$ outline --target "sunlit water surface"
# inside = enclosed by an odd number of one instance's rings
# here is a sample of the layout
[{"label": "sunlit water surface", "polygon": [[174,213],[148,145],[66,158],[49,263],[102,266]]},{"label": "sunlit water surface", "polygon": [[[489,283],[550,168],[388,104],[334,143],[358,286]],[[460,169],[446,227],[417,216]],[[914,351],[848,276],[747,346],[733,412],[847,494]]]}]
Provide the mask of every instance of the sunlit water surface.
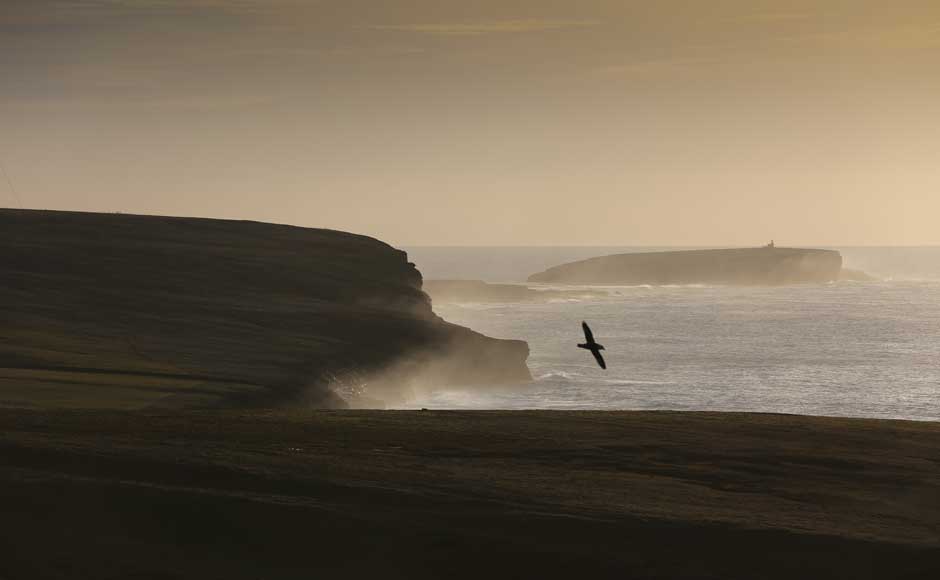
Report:
[{"label": "sunlit water surface", "polygon": [[[530,346],[529,366],[536,381],[517,388],[499,390],[487,385],[459,390],[435,390],[412,401],[408,406],[438,408],[505,409],[651,409],[753,411],[822,415],[940,420],[940,248],[897,249],[843,249],[848,267],[864,268],[888,279],[877,282],[778,287],[662,286],[604,287],[607,298],[588,297],[533,304],[435,304],[435,310],[446,319],[492,336],[526,340]],[[519,282],[563,253],[569,259],[602,253],[588,249],[512,249],[522,274],[513,280],[496,255],[504,256],[500,248],[414,248],[408,252],[427,277],[456,277],[446,269],[459,269],[464,260],[465,278]],[[597,340],[606,346],[607,371],[597,368],[589,352],[576,348],[582,319],[592,324]],[[897,262],[896,276],[884,271]]]}]

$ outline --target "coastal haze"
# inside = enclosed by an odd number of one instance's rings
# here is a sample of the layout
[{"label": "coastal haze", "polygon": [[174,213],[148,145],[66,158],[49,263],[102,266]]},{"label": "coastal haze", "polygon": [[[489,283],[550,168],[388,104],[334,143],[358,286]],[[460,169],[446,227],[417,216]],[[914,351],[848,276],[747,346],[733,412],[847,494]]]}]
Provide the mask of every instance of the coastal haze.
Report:
[{"label": "coastal haze", "polygon": [[[940,5],[933,0],[779,1],[773,0],[676,1],[432,0],[302,2],[295,0],[5,0],[0,11],[0,156],[25,207],[252,219],[365,233],[396,245],[751,245],[773,237],[788,245],[918,245],[939,243],[940,137]],[[17,203],[4,182],[0,196],[10,206]]]},{"label": "coastal haze", "polygon": [[324,0],[2,0],[0,8],[0,530],[0,579],[248,578],[560,578],[916,580],[940,577],[940,104],[940,5],[934,0],[662,0]]}]

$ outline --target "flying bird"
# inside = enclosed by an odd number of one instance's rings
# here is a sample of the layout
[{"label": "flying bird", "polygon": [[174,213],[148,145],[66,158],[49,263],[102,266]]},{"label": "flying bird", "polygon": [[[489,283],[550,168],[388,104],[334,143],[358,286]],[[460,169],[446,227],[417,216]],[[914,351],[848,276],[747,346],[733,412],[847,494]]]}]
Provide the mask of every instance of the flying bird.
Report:
[{"label": "flying bird", "polygon": [[599,365],[603,369],[607,369],[606,364],[600,352],[601,350],[605,350],[605,347],[595,341],[591,330],[587,323],[582,321],[582,326],[586,341],[585,343],[576,345],[580,348],[590,350]]}]

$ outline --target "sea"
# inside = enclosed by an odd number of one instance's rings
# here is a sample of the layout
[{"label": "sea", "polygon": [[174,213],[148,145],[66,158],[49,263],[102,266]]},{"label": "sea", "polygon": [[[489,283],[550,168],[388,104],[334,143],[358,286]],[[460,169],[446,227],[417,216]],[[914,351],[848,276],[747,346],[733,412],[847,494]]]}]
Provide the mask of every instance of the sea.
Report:
[{"label": "sea", "polygon": [[[512,387],[479,385],[458,389],[439,387],[413,397],[406,408],[471,409],[664,410],[740,411],[940,421],[940,247],[840,247],[845,267],[865,271],[878,281],[759,287],[704,285],[651,285],[590,287],[532,286],[584,291],[584,295],[538,303],[434,303],[434,310],[445,319],[494,337],[526,340],[530,347],[529,366],[535,381]],[[524,283],[528,275],[561,263],[601,255],[667,249],[627,247],[411,247],[405,249],[426,279],[475,279],[498,283]],[[589,322],[598,342],[604,344],[608,370],[599,369],[590,353],[575,346],[582,341],[581,320]]]}]

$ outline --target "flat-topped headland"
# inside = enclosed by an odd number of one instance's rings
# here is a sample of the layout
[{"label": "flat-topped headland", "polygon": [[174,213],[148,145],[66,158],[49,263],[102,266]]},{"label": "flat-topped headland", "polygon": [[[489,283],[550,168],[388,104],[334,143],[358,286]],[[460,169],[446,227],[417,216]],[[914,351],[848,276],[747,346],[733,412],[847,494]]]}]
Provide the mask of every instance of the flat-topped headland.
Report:
[{"label": "flat-topped headland", "polygon": [[775,285],[828,282],[839,279],[842,268],[842,258],[839,252],[831,250],[787,248],[767,246],[758,248],[716,249],[619,254],[592,258],[560,265],[529,276],[528,281],[537,283],[584,284],[714,284],[737,285]]},{"label": "flat-topped headland", "polygon": [[529,349],[523,341],[497,340],[446,322],[433,313],[429,297],[422,290],[422,277],[405,253],[373,238],[343,232],[244,221],[48,211],[0,210],[0,406],[139,408],[152,406],[195,407],[233,404],[253,406],[299,402],[313,406],[337,407],[362,396],[395,398],[416,382],[431,380],[445,384],[525,381],[531,379],[526,364]]}]

